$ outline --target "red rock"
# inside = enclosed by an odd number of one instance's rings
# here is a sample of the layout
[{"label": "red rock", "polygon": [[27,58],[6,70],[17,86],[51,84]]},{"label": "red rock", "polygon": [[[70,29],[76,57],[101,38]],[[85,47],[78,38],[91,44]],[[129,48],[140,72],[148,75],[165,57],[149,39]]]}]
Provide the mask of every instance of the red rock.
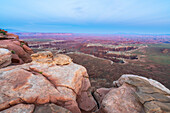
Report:
[{"label": "red rock", "polygon": [[97,89],[94,93],[94,96],[97,101],[100,106],[101,104],[101,103],[104,97],[110,90],[110,88],[99,88],[101,89]]},{"label": "red rock", "polygon": [[30,55],[30,51],[29,53],[26,51],[20,46],[19,47],[19,42],[17,41],[13,42],[15,41],[9,40],[1,40],[0,43],[1,47],[4,48],[5,48],[12,52],[12,54],[16,54],[17,55],[13,55],[13,61],[15,61],[14,63],[16,64],[16,60],[17,62],[20,61],[18,64],[20,64],[24,62],[25,63],[31,62],[32,60]]},{"label": "red rock", "polygon": [[58,106],[54,104],[45,104],[43,105],[37,105],[34,111],[34,113],[70,113],[72,112],[62,107]]},{"label": "red rock", "polygon": [[[93,111],[96,107],[96,103],[94,99],[92,97],[89,91],[90,85],[87,72],[85,68],[82,66],[72,63],[63,66],[57,65],[52,62],[53,63],[46,63],[46,60],[41,60],[43,61],[39,62],[34,61],[31,63],[20,65],[14,66],[10,66],[6,68],[0,69],[0,77],[1,75],[0,82],[0,110],[6,109],[12,105],[18,104],[23,102],[33,104],[41,104],[54,103],[54,104],[62,106],[67,109],[74,113],[81,113],[80,109],[89,112]],[[88,102],[90,102],[90,106],[88,106]],[[77,101],[79,100],[83,100],[83,102],[81,101]],[[46,59],[47,58],[45,56],[44,59]],[[48,60],[50,58],[48,57],[47,57]],[[47,52],[47,56],[49,56],[48,54]],[[51,60],[53,61],[53,57]]]},{"label": "red rock", "polygon": [[12,59],[11,53],[8,49],[0,48],[0,68],[7,66],[11,64],[11,57]]},{"label": "red rock", "polygon": [[8,109],[1,111],[0,113],[33,113],[34,109],[34,105],[30,104],[19,104],[17,105],[16,105]]},{"label": "red rock", "polygon": [[117,88],[112,88],[104,97],[101,103],[101,107],[99,111],[101,113],[144,113],[142,105],[135,96],[135,89],[127,84],[123,84],[121,87]]},{"label": "red rock", "polygon": [[12,38],[17,39],[19,40],[19,36],[11,33],[8,33],[6,34],[8,38]]}]

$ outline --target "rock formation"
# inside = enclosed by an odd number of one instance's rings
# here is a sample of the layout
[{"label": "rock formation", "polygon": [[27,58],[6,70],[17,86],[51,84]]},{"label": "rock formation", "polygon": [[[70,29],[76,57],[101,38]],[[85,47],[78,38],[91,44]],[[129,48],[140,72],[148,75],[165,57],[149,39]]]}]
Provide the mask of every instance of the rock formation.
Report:
[{"label": "rock formation", "polygon": [[10,51],[8,49],[0,48],[0,68],[7,66],[11,64],[12,55]]},{"label": "rock formation", "polygon": [[[29,48],[26,42],[19,40],[18,36],[13,34],[6,33],[5,38],[0,37],[0,48],[4,48],[9,50],[12,54],[12,58],[11,60],[12,64],[20,64],[27,63],[32,61],[31,58],[31,56],[29,56],[33,53],[32,49]],[[0,66],[0,67],[4,67],[2,66]],[[14,38],[11,38],[12,37]]]},{"label": "rock formation", "polygon": [[[38,113],[38,111],[44,111],[40,109],[47,109],[52,110],[58,106],[62,106],[64,111],[60,113],[69,113],[69,109],[73,113],[77,113],[86,112],[90,113],[96,109],[97,105],[89,90],[91,86],[86,69],[84,67],[69,61],[64,65],[60,65],[56,64],[55,57],[51,52],[40,52],[31,56],[34,57],[32,62],[26,64],[13,66],[9,66],[5,68],[0,69],[0,111],[4,112],[5,111],[11,111],[12,109],[25,111],[25,113],[32,113],[34,108],[34,113]],[[68,56],[63,55],[61,59],[68,59]],[[38,59],[35,59],[37,55]],[[68,109],[66,111],[64,108]],[[59,57],[61,56],[56,56]],[[58,57],[57,60],[58,62]]]},{"label": "rock formation", "polygon": [[97,101],[98,99],[98,102],[100,106],[98,113],[166,113],[170,112],[170,107],[169,109],[170,103],[170,90],[165,87],[160,83],[154,80],[139,76],[135,75],[122,75],[119,79],[118,81],[114,81],[113,83],[115,87],[116,88],[106,89],[98,89],[94,94]]}]

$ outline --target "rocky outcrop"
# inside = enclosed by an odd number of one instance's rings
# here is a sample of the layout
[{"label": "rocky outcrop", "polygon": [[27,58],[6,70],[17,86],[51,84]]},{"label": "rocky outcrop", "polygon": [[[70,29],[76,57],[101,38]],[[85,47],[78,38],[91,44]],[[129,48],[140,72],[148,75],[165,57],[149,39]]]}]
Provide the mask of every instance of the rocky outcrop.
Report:
[{"label": "rocky outcrop", "polygon": [[[21,65],[13,66],[8,66],[10,67],[0,69],[0,110],[7,110],[12,108],[13,106],[21,104],[30,104],[36,106],[35,109],[34,112],[38,111],[42,111],[48,107],[49,110],[55,108],[54,104],[69,109],[64,112],[67,112],[69,110],[73,113],[89,112],[90,113],[96,109],[96,103],[89,91],[91,85],[90,84],[88,76],[86,69],[82,66],[75,64],[72,62],[67,63],[67,65],[61,65],[55,64],[55,56],[53,56],[51,52],[41,52],[36,54],[31,57],[39,56],[39,60],[33,58],[33,62]],[[66,57],[68,58],[68,56],[62,56],[63,58]],[[41,106],[37,106],[38,105],[43,105]],[[53,104],[54,105],[48,105]]]},{"label": "rocky outcrop", "polygon": [[163,48],[162,53],[165,54],[169,53],[170,49],[164,49]]},{"label": "rocky outcrop", "polygon": [[154,80],[139,76],[135,75],[122,75],[119,79],[118,81],[114,81],[113,83],[115,87],[110,89],[105,90],[101,89],[96,90],[95,94],[95,98],[97,99],[100,106],[100,111],[99,109],[98,113],[145,113],[165,113],[170,112],[170,107],[169,109],[170,103],[170,90],[165,87],[160,83]]},{"label": "rocky outcrop", "polygon": [[34,53],[33,52],[31,48],[29,48],[27,43],[21,40],[19,40],[19,36],[11,33],[6,32],[8,31],[2,30],[0,28],[0,48],[4,48],[9,50],[10,52],[11,50],[12,56],[12,60],[11,58],[12,64],[19,64],[28,63],[32,61],[30,55]]},{"label": "rocky outcrop", "polygon": [[2,29],[0,29],[0,40],[4,40],[5,39],[6,40],[11,39],[15,39],[19,40],[19,36],[11,33],[9,33],[6,31]]},{"label": "rocky outcrop", "polygon": [[23,43],[19,42],[21,41],[13,40],[0,40],[0,48],[4,48],[9,50],[10,52],[11,50],[12,56],[12,63],[15,64],[20,64],[27,63],[32,61],[31,58],[30,54],[34,53],[33,52],[28,46]]},{"label": "rocky outcrop", "polygon": [[7,66],[11,64],[11,61],[12,57],[10,56],[12,56],[10,51],[8,49],[0,48],[0,68]]}]

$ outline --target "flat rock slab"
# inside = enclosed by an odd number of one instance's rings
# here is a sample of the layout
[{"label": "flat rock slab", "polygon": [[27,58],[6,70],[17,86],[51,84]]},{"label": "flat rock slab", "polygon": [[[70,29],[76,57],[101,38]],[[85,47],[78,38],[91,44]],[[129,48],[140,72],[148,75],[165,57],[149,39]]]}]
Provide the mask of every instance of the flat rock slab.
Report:
[{"label": "flat rock slab", "polygon": [[34,105],[32,104],[33,105],[29,104],[19,104],[17,105],[16,105],[8,109],[1,111],[0,113],[33,113],[34,109]]}]

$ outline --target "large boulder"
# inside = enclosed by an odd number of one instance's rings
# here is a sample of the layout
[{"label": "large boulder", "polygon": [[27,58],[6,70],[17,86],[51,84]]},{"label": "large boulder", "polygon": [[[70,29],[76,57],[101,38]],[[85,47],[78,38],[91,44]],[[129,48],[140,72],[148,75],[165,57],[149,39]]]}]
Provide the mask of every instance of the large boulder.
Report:
[{"label": "large boulder", "polygon": [[22,43],[18,40],[0,40],[0,48],[4,48],[9,50],[10,52],[11,50],[12,56],[12,63],[15,64],[19,64],[28,63],[32,61],[31,56],[30,56],[33,52],[28,46],[23,43]]},{"label": "large boulder", "polygon": [[[114,86],[115,87],[107,90],[99,89],[94,93],[95,95],[96,101],[97,99],[100,106],[100,108],[99,113],[145,113],[166,113],[170,112],[170,107],[169,109],[170,103],[170,90],[168,89],[163,85],[157,81],[143,77],[135,75],[122,75],[118,80],[113,82]],[[105,90],[105,94],[104,92]]]},{"label": "large boulder", "polygon": [[139,102],[137,98],[135,98],[135,92],[134,94],[135,89],[134,88],[129,86],[128,84],[124,84],[124,85],[118,88],[114,88],[110,89],[110,90],[103,98],[101,95],[102,101],[100,101],[100,109],[99,113],[144,113],[143,110],[142,104]]},{"label": "large boulder", "polygon": [[[41,55],[41,60],[33,59],[33,62],[21,65],[14,66],[10,66],[6,68],[0,69],[0,110],[4,110],[9,108],[14,105],[22,103],[27,103],[37,105],[43,105],[51,103],[61,106],[69,110],[74,113],[89,112],[89,113],[95,110],[96,108],[96,103],[89,91],[91,85],[90,84],[88,76],[86,69],[82,66],[71,62],[69,64],[65,65],[57,65],[50,52],[46,52],[48,53],[38,54],[39,58]],[[45,60],[46,59],[50,60],[50,63]],[[37,56],[37,54],[36,55],[32,55],[33,57]],[[46,55],[46,57],[44,56],[43,55]],[[89,105],[90,102],[90,107]]]},{"label": "large boulder", "polygon": [[10,65],[11,63],[12,56],[10,51],[8,49],[0,48],[0,68]]}]

